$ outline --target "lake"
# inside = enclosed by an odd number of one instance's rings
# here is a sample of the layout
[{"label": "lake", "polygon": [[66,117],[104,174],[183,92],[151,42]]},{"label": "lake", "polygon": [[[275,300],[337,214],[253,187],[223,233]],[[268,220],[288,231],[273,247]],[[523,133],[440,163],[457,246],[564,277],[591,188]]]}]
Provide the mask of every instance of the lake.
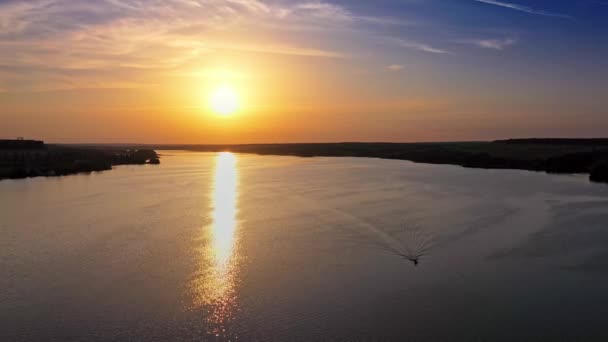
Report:
[{"label": "lake", "polygon": [[0,181],[0,341],[344,341],[550,340],[607,340],[608,328],[608,186],[589,183],[586,176],[550,175],[525,171],[468,169],[455,166],[418,164],[405,161],[358,158],[307,158],[221,153],[162,151],[161,165],[119,166],[108,172],[60,177]]}]

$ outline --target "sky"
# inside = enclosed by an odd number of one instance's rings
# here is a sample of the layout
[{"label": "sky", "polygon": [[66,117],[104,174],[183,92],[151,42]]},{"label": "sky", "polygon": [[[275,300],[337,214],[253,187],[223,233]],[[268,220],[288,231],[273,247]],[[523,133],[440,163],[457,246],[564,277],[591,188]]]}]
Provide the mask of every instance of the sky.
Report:
[{"label": "sky", "polygon": [[[329,0],[325,1],[293,0],[0,0],[0,138],[28,137],[58,143],[258,143],[360,141],[443,141],[488,140],[517,137],[606,137],[608,121],[608,0]],[[238,95],[238,111],[225,117],[217,114],[209,107],[210,93],[226,85]]]}]

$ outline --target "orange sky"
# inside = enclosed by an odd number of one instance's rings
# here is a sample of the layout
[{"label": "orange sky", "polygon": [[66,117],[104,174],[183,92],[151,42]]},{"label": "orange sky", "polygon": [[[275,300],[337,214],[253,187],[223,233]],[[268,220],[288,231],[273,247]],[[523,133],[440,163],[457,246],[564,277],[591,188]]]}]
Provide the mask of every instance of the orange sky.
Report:
[{"label": "orange sky", "polygon": [[[55,142],[196,143],[249,143],[272,142],[478,140],[532,136],[601,136],[608,124],[605,112],[606,104],[599,90],[606,79],[585,69],[582,62],[563,58],[558,75],[543,55],[535,55],[531,49],[544,41],[511,28],[494,30],[457,26],[444,15],[414,15],[425,5],[411,1],[404,12],[369,13],[356,6],[317,1],[195,0],[148,1],[106,0],[93,3],[73,0],[68,7],[63,0],[38,0],[26,3],[11,0],[0,4],[0,138],[21,136]],[[225,118],[209,110],[209,94],[220,85],[229,85],[239,94],[239,111]],[[552,25],[571,25],[562,17],[542,18]],[[489,10],[476,4],[468,4],[479,13]],[[519,16],[508,23],[522,25]],[[533,12],[518,15],[536,16]]]}]

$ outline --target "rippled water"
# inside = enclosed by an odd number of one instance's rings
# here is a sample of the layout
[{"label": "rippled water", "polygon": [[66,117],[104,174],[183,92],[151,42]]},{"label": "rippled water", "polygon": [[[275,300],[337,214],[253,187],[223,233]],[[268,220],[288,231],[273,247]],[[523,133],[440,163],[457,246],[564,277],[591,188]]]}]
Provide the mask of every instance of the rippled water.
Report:
[{"label": "rippled water", "polygon": [[109,172],[53,178],[0,181],[0,341],[124,341],[303,340],[507,340],[520,339],[605,340],[608,336],[605,320],[608,310],[608,186],[588,183],[584,176],[559,176],[521,171],[486,170],[361,158],[304,158],[165,151],[161,166],[120,166]]}]

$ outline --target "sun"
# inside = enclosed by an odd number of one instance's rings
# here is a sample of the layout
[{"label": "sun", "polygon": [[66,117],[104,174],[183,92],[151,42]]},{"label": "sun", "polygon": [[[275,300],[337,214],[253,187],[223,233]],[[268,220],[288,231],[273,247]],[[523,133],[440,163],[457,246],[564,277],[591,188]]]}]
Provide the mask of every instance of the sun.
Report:
[{"label": "sun", "polygon": [[238,110],[239,104],[239,100],[237,92],[231,86],[227,85],[221,85],[212,90],[209,96],[209,105],[212,111],[218,115],[227,116],[232,114]]}]

